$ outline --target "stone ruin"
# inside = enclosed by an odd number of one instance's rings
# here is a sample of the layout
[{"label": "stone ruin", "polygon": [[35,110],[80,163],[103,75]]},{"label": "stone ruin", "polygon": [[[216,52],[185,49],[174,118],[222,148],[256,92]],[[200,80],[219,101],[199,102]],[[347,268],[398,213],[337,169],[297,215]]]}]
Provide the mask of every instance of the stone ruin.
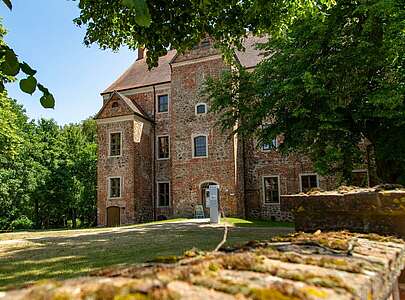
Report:
[{"label": "stone ruin", "polygon": [[311,191],[306,194],[302,193],[295,195],[286,195],[281,198],[281,209],[289,211],[293,213],[295,221],[295,229],[298,231],[313,232],[317,230],[348,230],[354,232],[372,232],[387,235],[394,235],[405,239],[405,189],[392,186],[383,186],[370,188],[342,187],[335,191]]}]

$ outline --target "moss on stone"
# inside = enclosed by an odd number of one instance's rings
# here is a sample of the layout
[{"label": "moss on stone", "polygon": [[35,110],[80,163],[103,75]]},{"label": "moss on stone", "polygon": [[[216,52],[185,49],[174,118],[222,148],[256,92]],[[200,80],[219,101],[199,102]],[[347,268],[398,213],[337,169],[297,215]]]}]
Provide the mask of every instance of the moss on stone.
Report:
[{"label": "moss on stone", "polygon": [[175,255],[171,256],[158,256],[151,260],[150,262],[159,263],[163,263],[168,264],[175,263],[181,260],[184,257],[178,256],[174,256]]},{"label": "moss on stone", "polygon": [[251,292],[250,297],[251,297],[256,300],[299,300],[301,299],[295,296],[291,296],[285,293],[283,293],[278,290],[274,288],[260,288],[262,289],[256,288],[258,289],[252,289]]}]

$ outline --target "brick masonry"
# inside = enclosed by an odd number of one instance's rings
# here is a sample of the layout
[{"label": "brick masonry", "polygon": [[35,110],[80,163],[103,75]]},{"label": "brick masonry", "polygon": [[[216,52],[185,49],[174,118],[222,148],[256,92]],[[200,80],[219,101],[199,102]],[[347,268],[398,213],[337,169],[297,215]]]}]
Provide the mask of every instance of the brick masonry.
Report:
[{"label": "brick masonry", "polygon": [[[280,209],[280,204],[263,204],[263,176],[271,176],[275,175],[280,177],[280,191],[282,195],[299,193],[299,174],[304,173],[313,173],[313,166],[309,159],[301,155],[283,156],[275,150],[265,152],[259,149],[254,141],[241,139],[221,130],[216,124],[218,120],[217,116],[209,110],[209,103],[199,93],[207,76],[217,76],[227,68],[217,50],[204,46],[195,49],[183,55],[176,55],[171,62],[171,82],[159,83],[118,93],[105,94],[103,107],[97,116],[99,152],[98,169],[98,223],[101,227],[107,224],[107,209],[111,206],[120,206],[121,224],[142,222],[162,217],[192,217],[196,205],[205,204],[200,185],[209,182],[217,183],[220,187],[220,204],[226,216],[233,216],[292,221],[292,214]],[[123,143],[122,156],[118,158],[108,158],[108,144],[109,134],[114,131],[123,131]],[[108,200],[108,180],[109,176],[121,176],[123,180],[123,189],[121,199]],[[170,205],[166,207],[157,207],[157,185],[159,181],[170,181]],[[208,139],[208,157],[193,158],[193,137],[197,135],[206,135]],[[162,135],[170,135],[170,159],[158,160],[156,153],[156,138]],[[169,112],[157,113],[156,105],[157,95],[169,94]],[[196,103],[208,103],[208,114],[195,115]],[[320,187],[326,189],[333,188],[331,178],[320,178]],[[135,112],[125,101],[122,95],[142,109],[143,116]]]}]

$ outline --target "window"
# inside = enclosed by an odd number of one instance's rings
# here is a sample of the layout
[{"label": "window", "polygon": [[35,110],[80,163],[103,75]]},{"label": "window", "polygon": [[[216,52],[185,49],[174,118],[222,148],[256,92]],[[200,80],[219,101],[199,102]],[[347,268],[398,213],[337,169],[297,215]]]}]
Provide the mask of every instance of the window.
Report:
[{"label": "window", "polygon": [[158,207],[168,207],[170,203],[170,186],[169,182],[158,182],[158,192],[157,190],[158,196]]},{"label": "window", "polygon": [[109,151],[110,151],[109,155],[112,156],[120,156],[121,154],[121,132],[113,132],[115,133],[110,133],[110,147]]},{"label": "window", "polygon": [[112,177],[110,178],[109,179],[109,198],[120,198],[121,196],[121,178],[119,177]]},{"label": "window", "polygon": [[195,110],[196,115],[202,114],[206,114],[207,110],[207,105],[204,103],[200,103],[196,105]]},{"label": "window", "polygon": [[157,138],[157,147],[158,159],[168,159],[169,157],[169,136],[160,136],[158,137]]},{"label": "window", "polygon": [[194,157],[206,157],[207,155],[207,137],[205,136],[196,136],[198,137],[194,137],[194,154],[193,152]]},{"label": "window", "polygon": [[112,102],[112,106],[111,104],[112,108],[118,108],[119,107],[119,103],[116,101]]},{"label": "window", "polygon": [[279,189],[279,177],[277,176],[270,176],[266,177],[263,177],[264,200],[265,203],[272,204],[279,203],[280,194]]},{"label": "window", "polygon": [[271,141],[271,144],[267,144],[269,143],[262,144],[262,150],[265,151],[270,151],[270,150],[278,147],[278,142],[276,138]]},{"label": "window", "polygon": [[201,46],[202,48],[209,47],[211,43],[210,44],[210,40],[206,39],[201,42]]},{"label": "window", "polygon": [[369,182],[368,171],[367,169],[362,170],[362,169],[358,170],[353,170],[352,173],[352,185],[360,187],[367,187],[369,186]]},{"label": "window", "polygon": [[168,112],[168,105],[169,99],[167,94],[165,95],[159,95],[158,98],[157,108],[159,113],[164,112]]},{"label": "window", "polygon": [[317,188],[319,186],[318,183],[318,178],[317,174],[301,174],[300,177],[300,182],[301,192],[307,192],[311,189],[313,188]]}]

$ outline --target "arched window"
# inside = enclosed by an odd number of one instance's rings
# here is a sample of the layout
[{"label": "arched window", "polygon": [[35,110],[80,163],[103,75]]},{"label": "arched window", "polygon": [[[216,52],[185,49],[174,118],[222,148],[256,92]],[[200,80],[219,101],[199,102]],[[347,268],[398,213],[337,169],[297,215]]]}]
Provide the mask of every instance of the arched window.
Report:
[{"label": "arched window", "polygon": [[208,156],[207,141],[207,136],[203,135],[200,135],[193,138],[193,156],[196,157],[206,157]]},{"label": "arched window", "polygon": [[207,112],[207,105],[204,103],[198,103],[195,107],[195,114],[197,115],[206,114]]}]

